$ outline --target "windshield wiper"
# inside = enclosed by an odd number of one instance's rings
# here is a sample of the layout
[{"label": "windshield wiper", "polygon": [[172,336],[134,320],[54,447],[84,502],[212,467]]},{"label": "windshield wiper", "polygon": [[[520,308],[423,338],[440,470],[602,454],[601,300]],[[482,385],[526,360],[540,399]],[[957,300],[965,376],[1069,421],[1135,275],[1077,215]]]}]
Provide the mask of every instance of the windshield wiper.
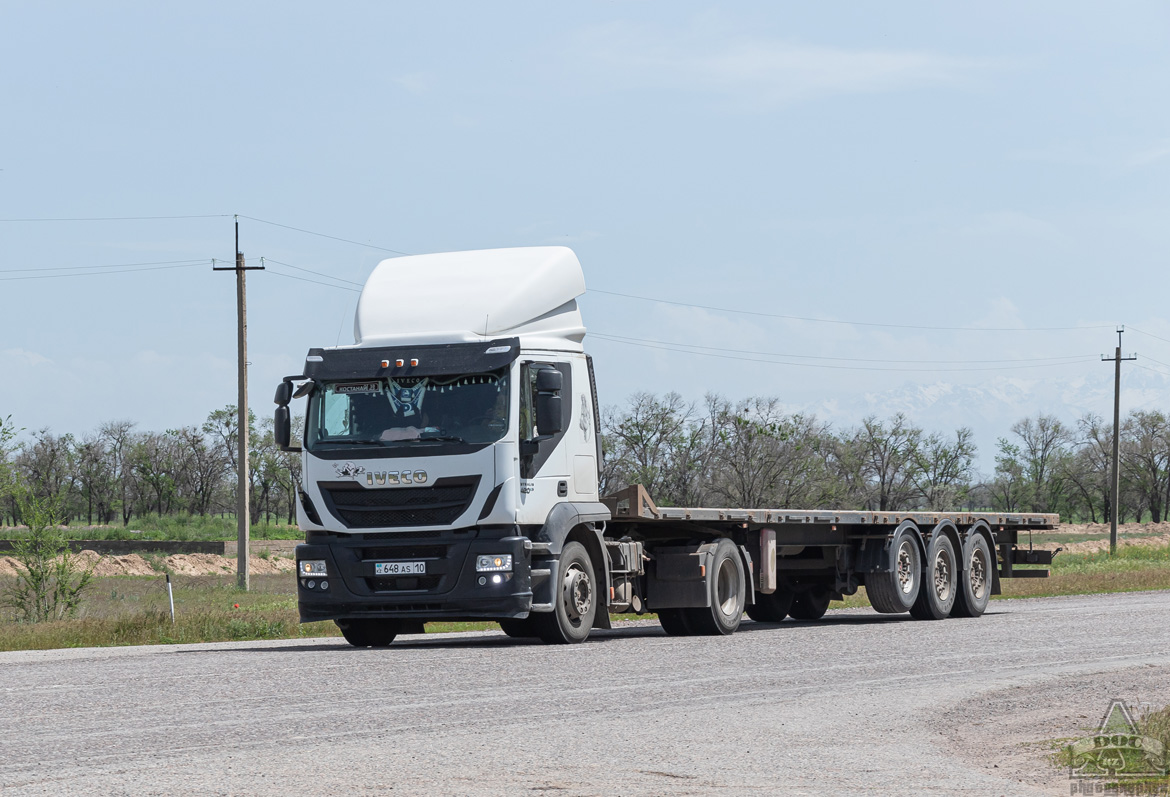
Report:
[{"label": "windshield wiper", "polygon": [[451,442],[462,443],[467,442],[462,438],[457,436],[447,435],[429,435],[425,437],[421,436],[415,440],[418,441],[430,441]]}]

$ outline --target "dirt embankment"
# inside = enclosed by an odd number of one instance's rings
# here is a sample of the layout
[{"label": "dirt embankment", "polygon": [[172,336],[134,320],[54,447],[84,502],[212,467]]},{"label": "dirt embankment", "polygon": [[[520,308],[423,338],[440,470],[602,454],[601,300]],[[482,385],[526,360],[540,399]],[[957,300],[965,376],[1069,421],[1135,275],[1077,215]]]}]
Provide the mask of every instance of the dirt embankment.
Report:
[{"label": "dirt embankment", "polygon": [[[91,568],[96,577],[125,576],[153,576],[168,572],[177,575],[197,576],[235,573],[237,559],[211,554],[177,554],[161,558],[149,560],[137,554],[120,555],[100,555],[90,550],[83,550],[75,556],[82,568]],[[295,562],[289,558],[251,556],[248,561],[251,574],[262,575],[290,572],[295,569]],[[9,557],[0,557],[0,576],[12,576],[17,574],[20,566],[16,559]]]},{"label": "dirt embankment", "polygon": [[[1036,546],[1037,548],[1048,549],[1062,548],[1066,553],[1095,553],[1109,550],[1110,525],[1106,524],[1061,524],[1056,531],[1061,534],[1084,536],[1085,541],[1059,542],[1047,542]],[[1139,524],[1118,524],[1118,547],[1135,546],[1161,547],[1170,545],[1170,522]]]}]

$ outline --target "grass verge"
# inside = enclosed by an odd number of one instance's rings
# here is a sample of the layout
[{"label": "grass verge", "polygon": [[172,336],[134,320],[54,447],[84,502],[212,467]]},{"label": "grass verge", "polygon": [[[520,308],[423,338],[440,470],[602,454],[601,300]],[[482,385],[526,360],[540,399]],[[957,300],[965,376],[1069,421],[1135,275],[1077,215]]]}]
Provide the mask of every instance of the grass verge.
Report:
[{"label": "grass verge", "polygon": [[[77,619],[41,624],[0,623],[0,650],[48,649],[66,647],[197,642],[339,636],[333,622],[298,624],[294,578],[287,575],[253,576],[251,592],[237,591],[231,576],[173,576],[177,623],[171,625],[163,577],[116,577],[96,579]],[[1170,589],[1170,547],[1133,547],[1122,548],[1114,559],[1105,554],[1062,554],[1055,559],[1050,579],[1005,579],[1001,598],[1014,598]],[[494,622],[427,623],[427,633],[496,629]],[[832,604],[832,608],[857,608],[869,606],[863,587],[857,594]],[[635,619],[636,615],[622,615],[614,619]]]}]

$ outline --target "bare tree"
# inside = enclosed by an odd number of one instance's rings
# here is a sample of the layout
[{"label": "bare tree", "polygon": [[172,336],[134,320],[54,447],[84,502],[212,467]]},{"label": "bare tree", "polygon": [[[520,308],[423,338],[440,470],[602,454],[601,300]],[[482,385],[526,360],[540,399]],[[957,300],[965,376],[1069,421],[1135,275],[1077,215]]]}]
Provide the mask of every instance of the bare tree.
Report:
[{"label": "bare tree", "polygon": [[917,450],[917,466],[915,470],[915,484],[924,501],[924,508],[941,511],[956,508],[963,502],[971,477],[974,457],[977,452],[971,428],[963,427],[955,431],[954,441],[948,441],[937,433],[931,434],[923,439]]}]

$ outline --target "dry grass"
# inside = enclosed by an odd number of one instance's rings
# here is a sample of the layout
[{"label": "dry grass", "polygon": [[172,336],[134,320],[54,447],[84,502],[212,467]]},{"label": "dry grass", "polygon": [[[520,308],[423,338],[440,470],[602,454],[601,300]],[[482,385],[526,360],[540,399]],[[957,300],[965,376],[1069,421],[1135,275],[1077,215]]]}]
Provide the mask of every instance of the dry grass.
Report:
[{"label": "dry grass", "polygon": [[[0,623],[0,650],[42,649],[67,647],[339,636],[333,622],[298,624],[294,579],[288,574],[254,575],[252,592],[236,591],[231,574],[208,576],[173,576],[177,622],[171,625],[163,576],[96,578],[77,619],[41,624]],[[1170,589],[1170,547],[1132,547],[1125,548],[1113,559],[1104,554],[1062,554],[1056,558],[1050,579],[1016,579],[1003,581],[1004,598]],[[428,623],[427,633],[495,629],[498,625],[490,622]],[[832,605],[836,608],[856,608],[869,606],[863,587],[858,593]],[[1170,726],[1170,713],[1160,714],[1150,720],[1160,727]]]}]

